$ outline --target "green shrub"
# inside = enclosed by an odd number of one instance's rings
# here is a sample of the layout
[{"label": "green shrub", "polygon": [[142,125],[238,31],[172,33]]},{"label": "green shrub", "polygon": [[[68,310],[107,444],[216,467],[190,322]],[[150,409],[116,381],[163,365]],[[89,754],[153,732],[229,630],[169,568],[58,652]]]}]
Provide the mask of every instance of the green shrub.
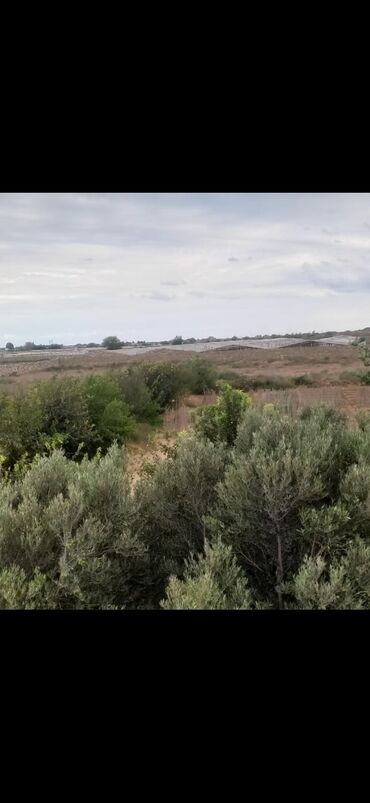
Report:
[{"label": "green shrub", "polygon": [[117,381],[121,397],[127,404],[131,413],[138,421],[145,422],[156,423],[160,412],[158,403],[153,399],[152,394],[145,380],[145,371],[140,367],[129,368],[126,373],[117,375]]},{"label": "green shrub", "polygon": [[152,565],[153,585],[162,599],[166,583],[171,573],[179,574],[191,552],[198,553],[203,550],[206,534],[205,519],[216,500],[216,486],[224,475],[227,453],[223,446],[197,440],[194,436],[187,435],[180,438],[176,447],[169,451],[168,457],[157,465],[137,486],[135,497],[136,505],[136,529],[141,539],[148,547]]},{"label": "green shrub", "polygon": [[193,394],[203,394],[215,389],[218,376],[217,371],[213,364],[207,360],[196,357],[190,361],[182,364],[179,367],[183,385]]},{"label": "green shrub", "polygon": [[292,595],[295,601],[289,605],[301,609],[316,609],[320,610],[335,609],[370,609],[370,547],[358,538],[354,543],[349,544],[348,551],[340,559],[336,558],[332,564],[328,564],[320,555],[315,558],[306,556],[301,567],[291,583],[284,588],[285,593]]},{"label": "green shrub", "polygon": [[198,410],[193,414],[193,418],[195,431],[198,436],[206,438],[213,442],[223,442],[230,446],[234,443],[237,433],[238,427],[244,412],[251,403],[251,399],[244,392],[231,388],[226,382],[219,382],[218,385],[220,391],[220,395],[217,404],[213,405],[209,405]]},{"label": "green shrub", "polygon": [[2,483],[0,494],[0,606],[6,607],[73,608],[137,607],[141,605],[142,591],[148,569],[146,549],[133,530],[133,505],[120,449],[114,445],[102,459],[99,455],[90,461],[85,457],[80,464],[74,463],[58,452],[37,461],[23,479],[12,484]]},{"label": "green shrub", "polygon": [[150,391],[152,397],[161,412],[163,412],[174,403],[180,394],[184,392],[186,388],[185,383],[178,366],[170,363],[156,363],[142,367],[143,369],[145,382]]},{"label": "green shrub", "polygon": [[204,554],[199,555],[197,559],[192,556],[187,560],[183,580],[171,576],[166,593],[166,598],[161,604],[162,609],[180,609],[243,610],[252,608],[252,598],[247,581],[238,565],[230,547],[219,541],[212,545],[205,541]]},{"label": "green shrub", "polygon": [[[224,481],[218,487],[218,503],[213,514],[226,541],[232,545],[252,584],[268,599],[272,600],[277,592],[280,606],[282,602],[280,586],[285,578],[298,570],[305,553],[327,548],[330,534],[338,536],[333,548],[340,549],[343,540],[349,536],[350,500],[341,494],[352,465],[358,458],[356,437],[347,430],[341,417],[334,411],[319,407],[315,410],[306,411],[296,420],[273,409],[256,415],[253,409],[247,411],[239,430],[233,461],[227,469]],[[356,506],[358,483],[356,493],[352,492],[352,500]]]},{"label": "green shrub", "polygon": [[[66,456],[72,458],[83,453],[94,454],[99,444],[99,438],[95,427],[90,418],[88,400],[83,385],[80,380],[63,378],[63,379],[56,378],[45,382],[41,382],[36,386],[35,391],[40,401],[42,418],[41,427],[45,436],[52,436],[57,433],[64,435],[63,446]],[[82,451],[80,444],[83,444]]]},{"label": "green shrub", "polygon": [[34,388],[28,391],[18,393],[13,396],[1,396],[0,401],[0,451],[4,459],[3,464],[5,468],[12,469],[17,462],[26,455],[31,457],[38,452],[42,445],[43,413],[39,398]]}]

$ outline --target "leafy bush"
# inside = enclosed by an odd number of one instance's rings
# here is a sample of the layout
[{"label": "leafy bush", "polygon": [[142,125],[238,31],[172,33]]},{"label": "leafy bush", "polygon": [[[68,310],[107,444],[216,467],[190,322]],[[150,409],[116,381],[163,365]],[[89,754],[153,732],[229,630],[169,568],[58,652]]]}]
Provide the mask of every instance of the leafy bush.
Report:
[{"label": "leafy bush", "polygon": [[121,397],[121,389],[118,381],[115,377],[99,376],[92,376],[83,382],[83,391],[86,396],[89,417],[97,434],[95,441],[95,449],[99,447],[106,449],[115,440],[122,445],[136,434],[135,420],[131,415],[128,404]]},{"label": "leafy bush", "polygon": [[[359,415],[357,428],[348,427],[342,414],[326,406],[308,407],[293,416],[271,405],[256,408],[245,394],[221,383],[218,403],[196,414],[195,432],[180,436],[143,473],[135,489],[130,487],[120,443],[133,435],[133,410],[144,419],[154,402],[144,372],[134,370],[127,376],[92,377],[88,380],[55,380],[35,386],[19,395],[0,397],[0,608],[92,608],[239,609],[255,608],[370,609],[370,414]],[[185,375],[156,367],[151,377],[159,395],[185,386]]]},{"label": "leafy bush", "polygon": [[251,403],[251,399],[241,391],[232,389],[226,382],[218,382],[220,394],[217,404],[204,407],[196,411],[193,415],[195,430],[198,436],[205,437],[214,442],[223,442],[229,445],[233,444],[236,437],[239,424],[243,413]]},{"label": "leafy bush", "polygon": [[252,584],[268,599],[273,600],[276,592],[282,606],[281,583],[298,569],[306,552],[318,553],[331,545],[332,549],[340,549],[356,525],[355,511],[362,481],[361,477],[350,487],[349,478],[358,455],[356,437],[346,428],[342,419],[333,411],[320,407],[315,410],[306,411],[296,420],[273,409],[258,414],[252,409],[247,411],[236,440],[234,457],[226,472],[224,481],[218,486],[218,501],[213,515],[225,540],[232,545]]},{"label": "leafy bush", "polygon": [[0,495],[0,607],[74,608],[137,607],[141,599],[141,588],[147,569],[146,549],[132,529],[133,507],[120,449],[114,445],[103,459],[98,456],[90,461],[86,458],[79,464],[74,463],[58,452],[38,460],[29,470],[25,478],[12,485],[2,483]]},{"label": "leafy bush", "polygon": [[190,361],[182,364],[179,367],[183,385],[193,394],[203,394],[211,390],[215,389],[218,377],[217,371],[213,364],[207,360],[196,357]]},{"label": "leafy bush", "polygon": [[135,406],[134,400],[137,383],[131,388],[131,409],[123,396],[130,384],[123,387],[118,377],[93,375],[85,379],[52,378],[52,380],[36,383],[26,392],[0,397],[0,460],[5,470],[13,470],[19,462],[31,461],[38,454],[43,454],[61,445],[68,458],[80,460],[85,453],[92,457],[100,447],[105,451],[116,439],[120,444],[135,436],[136,426],[132,406],[144,417],[153,419],[159,410],[151,399],[150,393],[144,383],[145,398],[139,396]]},{"label": "leafy bush", "polygon": [[121,397],[127,404],[132,415],[134,415],[139,421],[155,423],[158,419],[159,413],[159,405],[153,398],[152,394],[148,385],[145,380],[145,373],[143,367],[130,368],[126,373],[117,375],[117,381]]},{"label": "leafy bush", "polygon": [[187,560],[183,580],[171,577],[166,593],[166,599],[160,604],[163,609],[190,609],[233,610],[248,609],[252,607],[252,599],[247,581],[238,565],[230,547],[219,541],[212,545],[206,542],[204,552],[196,559],[192,556]]},{"label": "leafy bush", "polygon": [[41,422],[42,432],[47,436],[52,436],[56,433],[64,435],[63,447],[67,457],[73,458],[82,452],[79,444],[83,444],[83,450],[92,455],[99,444],[96,429],[89,416],[89,410],[88,401],[82,384],[79,380],[63,378],[64,379],[53,379],[46,382],[40,382],[35,389],[41,408],[42,418]]},{"label": "leafy bush", "polygon": [[21,392],[11,396],[1,396],[0,401],[0,451],[2,455],[4,468],[12,469],[16,463],[26,455],[34,456],[42,447],[43,413],[39,397],[36,390],[32,389],[26,392]]},{"label": "leafy bush", "polygon": [[362,609],[370,607],[370,547],[358,538],[355,542],[351,543],[345,555],[340,558],[336,558],[332,564],[328,564],[320,555],[315,558],[306,556],[301,567],[291,583],[284,588],[286,593],[293,595],[294,601],[290,606],[302,609],[317,609],[321,610],[334,609]]},{"label": "leafy bush", "polygon": [[143,366],[143,369],[145,382],[150,391],[152,397],[158,406],[158,409],[163,412],[172,405],[181,393],[185,391],[185,382],[177,365],[170,363],[156,363],[149,365]]},{"label": "leafy bush", "polygon": [[165,585],[171,573],[181,574],[186,560],[191,552],[198,553],[203,550],[206,535],[205,516],[210,513],[212,506],[216,500],[216,486],[224,475],[227,453],[223,446],[197,440],[194,436],[187,435],[180,438],[176,447],[169,451],[167,459],[162,461],[138,484],[135,497],[136,505],[136,528],[141,539],[148,547],[152,565],[153,581],[160,595],[159,599],[163,596]]}]

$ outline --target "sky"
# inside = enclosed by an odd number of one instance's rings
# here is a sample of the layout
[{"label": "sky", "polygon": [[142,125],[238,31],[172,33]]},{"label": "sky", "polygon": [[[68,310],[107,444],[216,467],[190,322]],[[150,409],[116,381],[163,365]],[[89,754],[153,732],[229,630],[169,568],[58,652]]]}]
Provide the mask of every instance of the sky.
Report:
[{"label": "sky", "polygon": [[298,332],[355,329],[370,326],[370,194],[215,193],[139,194],[124,193],[16,194],[2,193],[0,199],[0,347],[8,340],[19,346],[27,340],[46,343],[100,342],[106,335],[116,335],[126,341],[170,339],[174,337],[225,337]]}]

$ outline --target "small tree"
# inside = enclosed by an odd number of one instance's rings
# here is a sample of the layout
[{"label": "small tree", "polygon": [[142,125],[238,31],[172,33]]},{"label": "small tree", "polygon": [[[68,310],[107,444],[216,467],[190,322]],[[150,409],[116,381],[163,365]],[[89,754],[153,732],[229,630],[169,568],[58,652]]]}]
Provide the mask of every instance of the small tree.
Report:
[{"label": "small tree", "polygon": [[172,575],[166,593],[166,599],[161,602],[161,608],[166,609],[209,609],[213,610],[222,609],[236,610],[252,608],[252,598],[247,581],[233,554],[231,547],[227,546],[219,540],[214,544],[205,543],[204,555],[199,555],[197,560],[192,556],[186,562],[186,567],[183,581]]},{"label": "small tree", "polygon": [[195,430],[198,435],[205,437],[214,442],[224,442],[232,446],[237,435],[238,427],[246,410],[251,403],[251,398],[242,391],[235,390],[225,382],[221,381],[217,383],[220,390],[220,396],[217,404],[204,407],[196,411],[194,415],[195,425]]},{"label": "small tree", "polygon": [[108,336],[103,340],[102,345],[104,347],[109,350],[115,350],[120,349],[122,348],[122,344],[118,337],[116,336]]},{"label": "small tree", "polygon": [[10,351],[14,351],[14,344],[10,342],[9,341],[6,345],[6,350]]}]

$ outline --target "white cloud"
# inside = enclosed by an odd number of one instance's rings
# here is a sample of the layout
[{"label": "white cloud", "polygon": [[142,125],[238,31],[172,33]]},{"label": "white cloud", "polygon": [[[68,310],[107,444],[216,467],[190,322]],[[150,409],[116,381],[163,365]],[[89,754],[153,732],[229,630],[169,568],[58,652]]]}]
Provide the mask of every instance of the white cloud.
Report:
[{"label": "white cloud", "polygon": [[255,334],[273,331],[358,327],[369,324],[370,292],[370,239],[367,222],[370,218],[370,195],[300,194],[145,194],[0,194],[0,296],[3,329],[10,329],[17,342],[65,337],[67,342],[101,339],[108,331],[129,339],[133,331],[139,339],[166,339],[181,331],[184,336]]}]

